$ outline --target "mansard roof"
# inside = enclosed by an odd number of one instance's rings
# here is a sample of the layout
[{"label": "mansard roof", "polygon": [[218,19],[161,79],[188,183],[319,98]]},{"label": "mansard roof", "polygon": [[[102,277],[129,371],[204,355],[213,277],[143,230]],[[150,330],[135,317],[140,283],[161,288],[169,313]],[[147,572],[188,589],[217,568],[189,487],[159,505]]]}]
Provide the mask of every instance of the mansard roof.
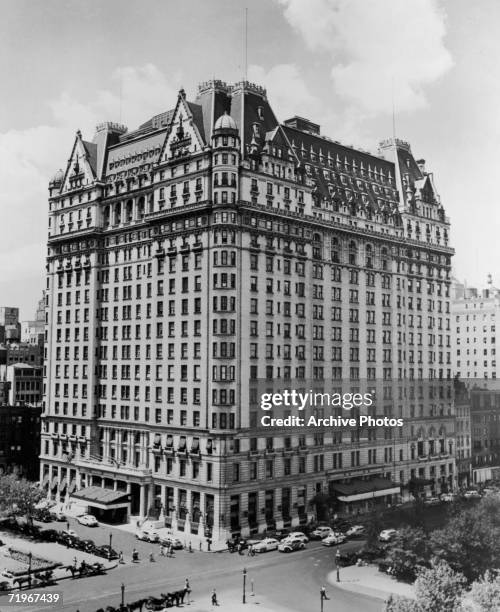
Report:
[{"label": "mansard roof", "polygon": [[364,151],[352,148],[315,133],[300,130],[285,123],[283,129],[299,160],[306,169],[306,175],[316,183],[316,197],[320,199],[334,200],[345,205],[354,205],[374,213],[380,212],[391,213],[398,209],[398,197],[395,179],[395,168],[392,162]]}]

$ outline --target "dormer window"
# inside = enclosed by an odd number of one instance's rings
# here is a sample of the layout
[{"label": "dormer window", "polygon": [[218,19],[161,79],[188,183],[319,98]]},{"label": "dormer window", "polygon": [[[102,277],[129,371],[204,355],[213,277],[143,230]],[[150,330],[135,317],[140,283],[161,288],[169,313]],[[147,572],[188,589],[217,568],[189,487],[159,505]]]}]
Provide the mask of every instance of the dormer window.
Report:
[{"label": "dormer window", "polygon": [[262,106],[258,106],[260,107],[257,107],[257,112],[259,120],[263,121],[264,119],[263,107]]}]

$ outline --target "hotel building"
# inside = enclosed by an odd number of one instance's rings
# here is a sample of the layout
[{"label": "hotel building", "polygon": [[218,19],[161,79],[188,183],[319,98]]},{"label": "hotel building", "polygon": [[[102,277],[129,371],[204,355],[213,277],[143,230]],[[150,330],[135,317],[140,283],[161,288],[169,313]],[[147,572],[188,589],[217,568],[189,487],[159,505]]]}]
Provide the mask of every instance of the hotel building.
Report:
[{"label": "hotel building", "polygon": [[[92,143],[77,132],[67,165],[49,183],[45,386],[40,477],[49,494],[60,499],[73,494],[109,521],[158,517],[177,532],[223,542],[231,532],[251,533],[271,526],[298,525],[313,516],[318,493],[333,496],[339,513],[349,514],[415,494],[438,493],[456,485],[454,400],[442,382],[451,378],[450,301],[450,227],[430,172],[414,158],[409,144],[396,138],[382,142],[377,155],[342,145],[321,134],[319,125],[297,116],[280,124],[263,88],[245,81],[233,85],[214,80],[201,85],[193,103],[181,89],[174,109],[153,117],[133,132],[112,122],[99,125]],[[376,413],[405,418],[403,428],[358,428],[338,430],[264,430],[258,426],[261,414],[253,383],[279,382],[285,387],[367,381],[377,387]]]}]

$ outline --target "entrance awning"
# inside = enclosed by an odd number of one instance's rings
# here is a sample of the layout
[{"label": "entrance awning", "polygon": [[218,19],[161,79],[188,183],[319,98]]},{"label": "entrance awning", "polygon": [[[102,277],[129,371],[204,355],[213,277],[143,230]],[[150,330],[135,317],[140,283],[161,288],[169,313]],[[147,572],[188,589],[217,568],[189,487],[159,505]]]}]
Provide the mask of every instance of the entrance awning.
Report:
[{"label": "entrance awning", "polygon": [[73,493],[72,497],[76,499],[80,499],[86,502],[90,506],[105,510],[125,507],[128,506],[130,495],[122,491],[117,491],[95,486],[91,486]]},{"label": "entrance awning", "polygon": [[352,479],[350,483],[340,483],[333,482],[330,486],[336,492],[338,500],[347,503],[375,498],[400,493],[400,486],[389,480],[382,478],[376,478],[370,480],[356,479]]}]

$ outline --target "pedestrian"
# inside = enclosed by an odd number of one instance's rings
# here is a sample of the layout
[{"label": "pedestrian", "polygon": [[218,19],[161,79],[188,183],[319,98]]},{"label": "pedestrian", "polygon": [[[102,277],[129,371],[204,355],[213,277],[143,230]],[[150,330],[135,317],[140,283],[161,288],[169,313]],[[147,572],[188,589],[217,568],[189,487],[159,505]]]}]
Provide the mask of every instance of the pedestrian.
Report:
[{"label": "pedestrian", "polygon": [[189,606],[190,603],[190,595],[191,591],[190,584],[188,578],[186,578],[185,583],[184,592],[187,597],[187,602]]},{"label": "pedestrian", "polygon": [[137,551],[134,547],[132,554],[132,561],[135,563],[139,561],[139,556]]},{"label": "pedestrian", "polygon": [[219,604],[218,602],[215,588],[214,587],[212,594],[211,601],[213,606],[219,606]]},{"label": "pedestrian", "polygon": [[76,568],[77,566],[77,557],[75,556],[73,560],[74,567]]},{"label": "pedestrian", "polygon": [[165,548],[163,544],[161,544],[160,549],[160,556],[165,556]]},{"label": "pedestrian", "polygon": [[124,564],[124,560],[123,553],[121,550],[119,553],[118,560],[119,564]]},{"label": "pedestrian", "polygon": [[154,556],[153,552],[150,552],[149,559],[150,562],[155,562]]},{"label": "pedestrian", "polygon": [[328,600],[329,598],[327,595],[326,589],[324,585],[320,588],[321,600]]}]

